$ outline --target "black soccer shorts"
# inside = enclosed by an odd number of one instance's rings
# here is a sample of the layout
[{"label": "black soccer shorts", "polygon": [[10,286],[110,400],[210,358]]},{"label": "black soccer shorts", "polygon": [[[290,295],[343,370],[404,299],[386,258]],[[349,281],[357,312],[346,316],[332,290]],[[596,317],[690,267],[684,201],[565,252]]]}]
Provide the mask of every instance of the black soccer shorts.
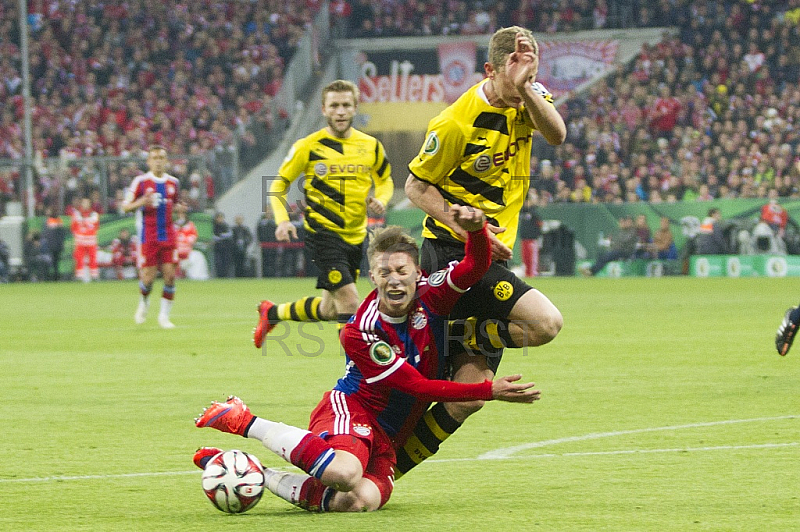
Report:
[{"label": "black soccer shorts", "polygon": [[[532,287],[520,279],[506,267],[506,263],[494,261],[491,265],[488,272],[459,299],[450,315],[451,319],[465,318],[473,316],[498,319],[506,319],[517,301]],[[464,256],[463,244],[459,247],[448,243],[441,243],[433,239],[424,239],[421,251],[421,267],[429,274],[447,267],[450,262],[463,260]]]},{"label": "black soccer shorts", "polygon": [[311,259],[319,270],[316,288],[332,291],[354,282],[357,278],[362,257],[363,242],[359,245],[352,245],[345,242],[337,235],[324,231],[319,231],[315,233],[307,232],[305,240]]}]

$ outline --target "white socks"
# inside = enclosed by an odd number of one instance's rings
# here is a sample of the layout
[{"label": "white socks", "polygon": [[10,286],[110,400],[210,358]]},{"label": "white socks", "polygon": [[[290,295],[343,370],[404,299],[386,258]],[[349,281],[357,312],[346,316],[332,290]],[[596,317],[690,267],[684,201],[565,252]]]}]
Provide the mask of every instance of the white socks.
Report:
[{"label": "white socks", "polygon": [[162,297],[160,301],[161,303],[159,316],[166,318],[170,318],[169,317],[173,303],[173,301]]},{"label": "white socks", "polygon": [[299,497],[303,484],[312,477],[304,473],[292,473],[265,468],[265,486],[270,492],[292,504],[297,505],[299,502]]},{"label": "white socks", "polygon": [[248,431],[247,437],[260,440],[264,446],[291,464],[291,454],[303,438],[311,432],[279,422],[273,422],[256,416]]}]

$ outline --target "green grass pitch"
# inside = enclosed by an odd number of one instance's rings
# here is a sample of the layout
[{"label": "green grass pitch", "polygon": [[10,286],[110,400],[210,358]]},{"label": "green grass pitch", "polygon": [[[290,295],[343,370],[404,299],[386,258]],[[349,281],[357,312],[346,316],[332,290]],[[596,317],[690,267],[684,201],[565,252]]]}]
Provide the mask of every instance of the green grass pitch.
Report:
[{"label": "green grass pitch", "polygon": [[259,351],[250,343],[257,302],[265,296],[280,302],[315,293],[313,279],[179,282],[173,314],[176,330],[159,330],[155,320],[161,286],[157,281],[149,322],[139,327],[132,320],[138,296],[136,282],[17,284],[0,286],[0,422],[3,437],[0,455],[0,530],[265,530],[269,531],[394,530],[653,530],[800,530],[800,345],[784,359],[775,353],[772,337],[786,308],[800,301],[800,279],[554,279],[532,280],[563,312],[566,325],[554,343],[536,349],[507,351],[500,369],[501,374],[521,373],[543,390],[542,400],[533,405],[491,403],[469,420],[435,457],[399,481],[387,506],[377,513],[358,515],[310,515],[268,494],[247,515],[225,515],[211,506],[200,490],[200,473],[190,462],[195,448],[206,444],[256,453],[268,467],[290,467],[254,441],[195,427],[192,420],[208,402],[237,393],[256,414],[304,427],[311,409],[344,371],[333,324],[290,327],[288,334]]}]

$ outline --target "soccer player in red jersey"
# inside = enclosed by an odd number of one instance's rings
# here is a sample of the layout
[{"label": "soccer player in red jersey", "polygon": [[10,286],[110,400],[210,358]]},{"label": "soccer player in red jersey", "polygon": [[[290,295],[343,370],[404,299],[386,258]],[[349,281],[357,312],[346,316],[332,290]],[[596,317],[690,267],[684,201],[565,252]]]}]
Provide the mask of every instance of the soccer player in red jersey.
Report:
[{"label": "soccer player in red jersey", "polygon": [[97,234],[99,227],[99,214],[92,209],[90,198],[81,198],[79,210],[72,212],[71,229],[74,240],[75,277],[80,280],[88,281],[85,275],[86,260],[88,259],[90,278],[96,281],[99,277],[99,270],[97,260],[97,251],[98,245]]},{"label": "soccer player in red jersey", "polygon": [[[177,242],[178,257],[180,262],[177,274],[181,278],[185,277],[187,264],[185,263],[188,259],[198,238],[198,233],[195,225],[188,217],[188,208],[186,204],[182,203],[178,203],[175,207],[177,218],[175,221]],[[184,263],[182,267],[180,263]]]},{"label": "soccer player in red jersey", "polygon": [[163,328],[175,328],[174,324],[170,321],[170,313],[175,293],[175,275],[178,258],[176,235],[173,219],[173,207],[179,200],[179,180],[165,172],[168,162],[166,148],[156,145],[150,147],[147,160],[149,171],[134,178],[127,192],[123,208],[125,212],[136,211],[136,222],[139,251],[138,260],[141,299],[135,315],[137,325],[145,322],[149,304],[149,296],[157,273],[160,268],[164,282],[158,323]]},{"label": "soccer player in red jersey", "polygon": [[[360,305],[353,319],[342,329],[341,340],[347,357],[345,374],[331,391],[326,393],[311,415],[309,431],[254,416],[239,398],[231,397],[224,403],[214,402],[196,421],[197,427],[208,427],[260,440],[266,447],[304,471],[300,474],[266,469],[266,487],[277,496],[308,511],[370,511],[383,507],[392,493],[396,447],[410,432],[432,401],[497,400],[530,404],[540,396],[533,383],[518,383],[519,375],[473,383],[457,383],[444,380],[443,348],[446,316],[460,296],[489,269],[491,251],[484,214],[480,210],[454,205],[454,219],[468,234],[464,259],[426,277],[418,265],[419,251],[414,239],[397,226],[377,231],[369,246],[370,276],[377,287]],[[202,447],[195,455],[195,463],[201,467],[220,450]]]}]

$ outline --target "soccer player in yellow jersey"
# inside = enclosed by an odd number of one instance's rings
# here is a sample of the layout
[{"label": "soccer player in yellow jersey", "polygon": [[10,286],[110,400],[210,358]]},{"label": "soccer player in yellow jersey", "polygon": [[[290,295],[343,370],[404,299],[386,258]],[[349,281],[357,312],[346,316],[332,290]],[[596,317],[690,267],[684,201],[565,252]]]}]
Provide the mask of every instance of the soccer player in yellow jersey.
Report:
[{"label": "soccer player in yellow jersey", "polygon": [[[405,186],[406,195],[427,214],[423,223],[422,268],[428,272],[434,272],[463,256],[465,233],[454,221],[451,203],[483,209],[490,225],[494,261],[488,273],[459,300],[451,315],[451,330],[446,332],[453,380],[460,382],[480,382],[494,376],[504,347],[525,347],[546,344],[557,335],[563,324],[561,313],[546,296],[516,277],[507,267],[517,235],[519,216],[529,185],[532,135],[538,131],[551,146],[564,143],[567,127],[552,101],[552,96],[536,79],[539,63],[538,46],[531,32],[517,26],[498,30],[490,40],[488,61],[484,66],[487,77],[467,91],[455,102],[430,121],[424,146],[409,166],[410,173]],[[440,443],[459,427],[468,416],[481,408],[482,402],[438,403],[429,410],[397,455],[396,479],[437,451]]]},{"label": "soccer player in yellow jersey", "polygon": [[[383,214],[394,190],[390,165],[383,146],[377,139],[353,128],[352,122],[357,110],[359,90],[352,82],[338,79],[326,86],[322,94],[322,112],[328,126],[294,143],[279,170],[279,178],[272,182],[270,189],[270,202],[277,226],[275,233],[277,241],[288,242],[297,238],[297,230],[288,217],[286,195],[293,181],[304,175],[303,187],[305,204],[305,243],[319,272],[316,288],[324,290],[322,297],[304,297],[297,301],[277,305],[267,300],[259,304],[259,322],[254,332],[254,343],[258,348],[277,322],[285,320],[304,321],[335,320],[345,324],[357,309],[360,301],[355,282],[362,255],[362,248],[367,232],[367,209],[378,215]],[[374,184],[374,195],[369,194]]]}]

